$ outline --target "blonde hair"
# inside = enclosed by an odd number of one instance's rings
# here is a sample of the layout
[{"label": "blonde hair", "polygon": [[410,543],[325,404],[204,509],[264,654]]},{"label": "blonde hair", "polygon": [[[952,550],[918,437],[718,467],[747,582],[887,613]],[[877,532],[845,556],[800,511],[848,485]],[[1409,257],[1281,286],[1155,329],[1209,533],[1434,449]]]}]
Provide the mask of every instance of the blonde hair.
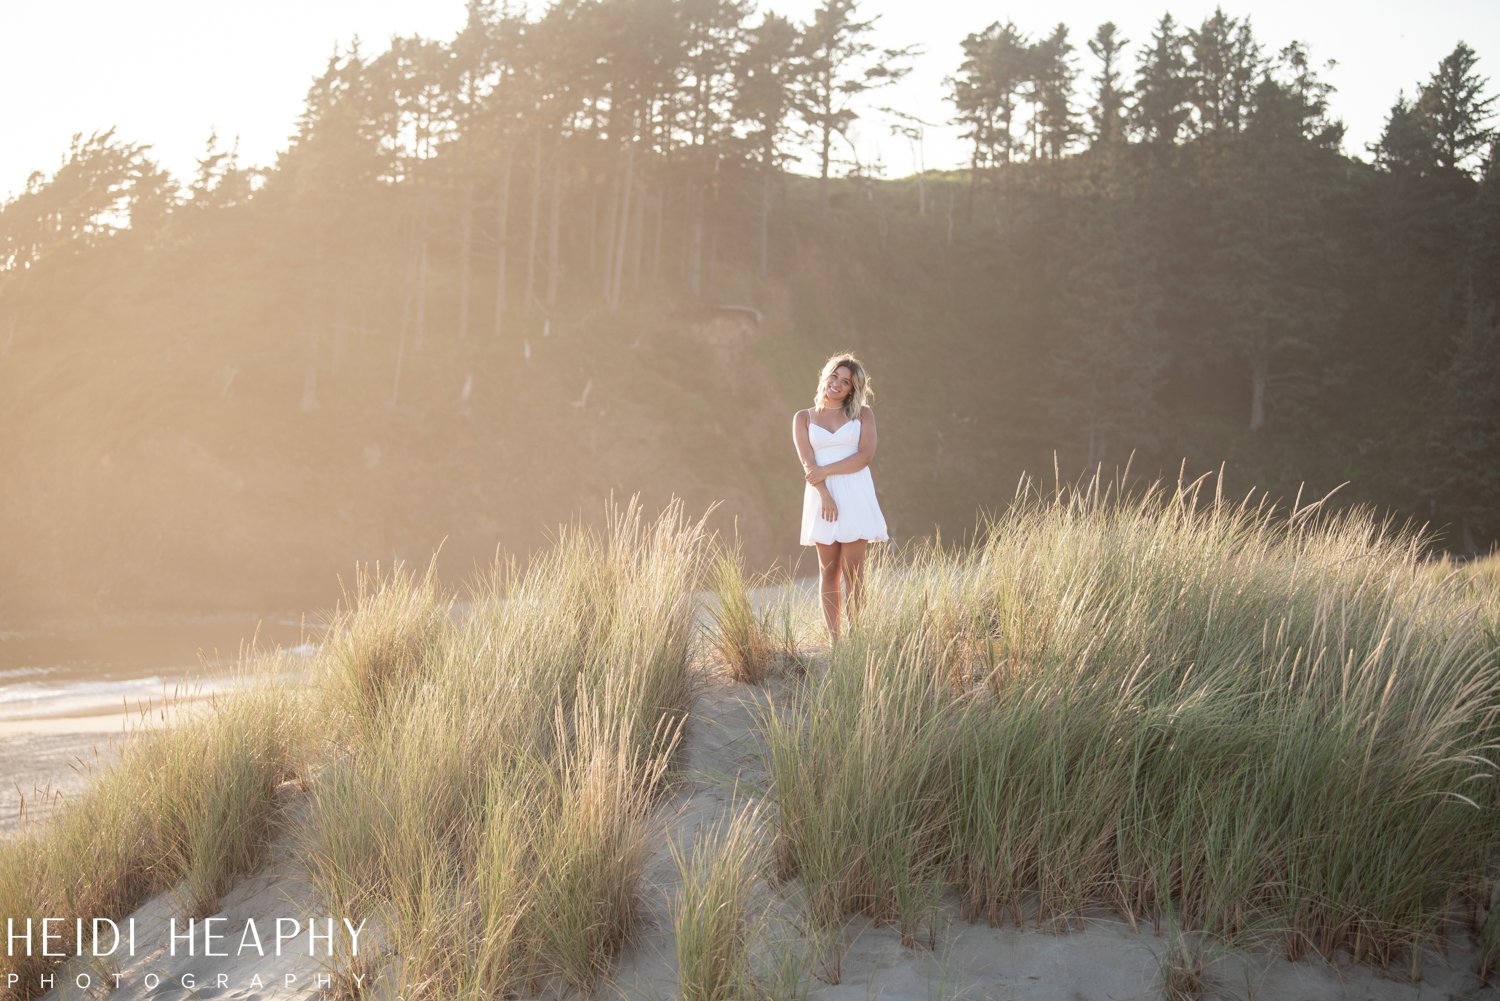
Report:
[{"label": "blonde hair", "polygon": [[858,418],[861,410],[873,397],[873,392],[867,372],[861,363],[852,353],[845,352],[831,356],[823,366],[819,376],[813,400],[814,410],[821,405],[823,398],[823,388],[828,376],[841,366],[850,369],[852,388],[845,398],[842,408],[847,418],[851,420]]}]

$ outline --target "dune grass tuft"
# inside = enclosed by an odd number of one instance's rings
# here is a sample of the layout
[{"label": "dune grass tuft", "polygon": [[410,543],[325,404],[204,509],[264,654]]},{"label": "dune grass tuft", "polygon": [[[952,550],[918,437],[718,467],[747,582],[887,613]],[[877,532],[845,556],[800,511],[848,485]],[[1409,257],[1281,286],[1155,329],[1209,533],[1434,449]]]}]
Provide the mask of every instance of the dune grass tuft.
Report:
[{"label": "dune grass tuft", "polygon": [[1201,952],[1178,936],[1168,946],[1158,960],[1159,985],[1163,1001],[1198,1001],[1212,993],[1215,985]]},{"label": "dune grass tuft", "polygon": [[327,718],[341,723],[337,731],[371,739],[390,724],[395,704],[418,687],[449,622],[452,602],[438,593],[435,556],[421,576],[399,563],[385,573],[377,565],[357,567],[353,592],[345,591],[343,602],[328,627],[322,659],[327,669],[322,689],[327,701],[322,711]]},{"label": "dune grass tuft", "polygon": [[[276,792],[282,783],[296,776],[306,748],[308,718],[302,702],[272,664],[260,663],[254,683],[182,712],[183,718],[169,726],[137,732],[125,745],[119,758],[76,798],[65,800],[48,820],[0,846],[0,913],[18,920],[61,917],[64,928],[78,919],[121,918],[152,894],[172,890],[184,915],[199,917],[212,913],[234,878],[256,868],[281,821]],[[23,948],[0,957],[0,989],[18,975],[7,996],[24,998],[38,992],[38,976],[56,967],[57,957],[28,956]]]},{"label": "dune grass tuft", "polygon": [[1500,733],[1500,658],[1493,627],[1496,605],[1481,576],[1428,571],[1420,538],[1359,512],[1326,516],[1314,506],[1283,513],[1257,502],[1232,503],[1189,484],[1124,501],[1093,484],[1078,492],[1023,496],[1007,518],[990,522],[973,550],[957,553],[932,547],[872,563],[865,612],[809,694],[806,716],[770,713],[768,744],[777,806],[779,869],[804,880],[820,917],[862,910],[913,935],[941,888],[956,889],[969,919],[1066,925],[1098,905],[1159,926],[1165,913],[1225,939],[1279,940],[1290,954],[1347,952],[1382,966],[1415,957],[1446,928],[1457,902],[1482,893],[1498,848],[1495,749]]},{"label": "dune grass tuft", "polygon": [[720,546],[713,556],[711,575],[714,603],[710,608],[709,634],[711,643],[733,680],[748,684],[759,684],[774,671],[779,661],[786,657],[790,643],[784,635],[778,636],[770,612],[756,612],[751,601],[749,582],[738,550]]},{"label": "dune grass tuft", "polygon": [[673,854],[683,884],[673,907],[673,923],[682,1001],[748,1001],[766,996],[764,991],[757,989],[751,967],[754,926],[749,912],[751,895],[766,856],[759,809],[749,806],[726,824],[712,828],[687,851],[673,845]]},{"label": "dune grass tuft", "polygon": [[[395,579],[398,599],[369,593],[373,607],[398,607],[409,622],[435,623],[421,645],[423,661],[381,705],[382,729],[354,731],[334,749],[325,774],[314,784],[303,849],[315,883],[335,910],[372,919],[390,956],[395,990],[407,997],[490,997],[532,992],[551,980],[587,991],[606,970],[635,924],[650,810],[666,781],[692,696],[689,656],[707,541],[701,523],[686,522],[678,504],[649,524],[633,504],[612,511],[603,532],[571,527],[524,571],[500,565],[473,583],[471,612],[460,622],[448,621],[445,599]],[[348,646],[361,646],[360,629],[386,630],[380,616],[363,621],[351,616]],[[342,661],[328,665],[339,691],[348,693]]]}]

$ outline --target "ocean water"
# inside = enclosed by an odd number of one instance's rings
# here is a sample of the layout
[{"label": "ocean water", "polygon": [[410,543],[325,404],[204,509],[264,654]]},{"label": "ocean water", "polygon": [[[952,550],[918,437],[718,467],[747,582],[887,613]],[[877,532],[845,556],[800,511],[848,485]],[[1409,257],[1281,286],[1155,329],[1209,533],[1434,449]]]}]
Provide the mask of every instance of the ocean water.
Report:
[{"label": "ocean water", "polygon": [[[28,721],[140,712],[161,703],[206,696],[233,688],[251,656],[278,651],[288,672],[306,673],[326,631],[322,620],[295,613],[241,613],[206,616],[142,618],[64,627],[0,629],[0,729],[25,729]],[[806,629],[821,633],[815,578],[802,578],[788,586],[751,588],[751,602],[759,613],[778,613],[790,608]],[[700,626],[709,627],[711,594],[697,595]],[[460,621],[472,611],[468,603],[456,601],[451,610],[455,621]]]},{"label": "ocean water", "polygon": [[166,701],[207,696],[233,687],[250,655],[281,649],[286,663],[293,668],[316,653],[322,629],[291,614],[248,614],[142,619],[60,627],[0,629],[0,725],[69,717],[140,711]]}]

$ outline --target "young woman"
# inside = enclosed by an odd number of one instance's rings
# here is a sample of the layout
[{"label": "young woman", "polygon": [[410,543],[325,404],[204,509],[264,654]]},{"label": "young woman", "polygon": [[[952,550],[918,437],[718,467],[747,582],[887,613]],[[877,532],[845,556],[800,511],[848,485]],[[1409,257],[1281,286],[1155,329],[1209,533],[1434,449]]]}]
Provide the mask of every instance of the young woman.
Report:
[{"label": "young woman", "polygon": [[866,403],[872,395],[866,370],[852,354],[840,354],[830,358],[821,371],[813,407],[795,414],[793,430],[794,443],[804,468],[806,484],[801,532],[802,545],[816,545],[819,559],[822,609],[831,637],[839,637],[841,611],[852,617],[861,602],[862,568],[868,542],[888,540],[886,523],[878,504],[869,465],[877,447],[874,413]]}]

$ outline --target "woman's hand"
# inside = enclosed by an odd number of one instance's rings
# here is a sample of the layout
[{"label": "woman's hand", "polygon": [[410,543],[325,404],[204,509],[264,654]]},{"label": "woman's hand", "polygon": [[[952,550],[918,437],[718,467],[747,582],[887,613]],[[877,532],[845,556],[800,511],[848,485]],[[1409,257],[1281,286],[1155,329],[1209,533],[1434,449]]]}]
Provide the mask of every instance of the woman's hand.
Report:
[{"label": "woman's hand", "polygon": [[821,515],[824,520],[829,521],[835,521],[838,516],[838,511],[837,506],[831,494],[826,488],[820,487],[819,490],[821,498]]},{"label": "woman's hand", "polygon": [[826,480],[827,476],[819,467],[814,466],[807,469],[805,473],[806,482],[811,485],[816,486],[822,484]]}]

